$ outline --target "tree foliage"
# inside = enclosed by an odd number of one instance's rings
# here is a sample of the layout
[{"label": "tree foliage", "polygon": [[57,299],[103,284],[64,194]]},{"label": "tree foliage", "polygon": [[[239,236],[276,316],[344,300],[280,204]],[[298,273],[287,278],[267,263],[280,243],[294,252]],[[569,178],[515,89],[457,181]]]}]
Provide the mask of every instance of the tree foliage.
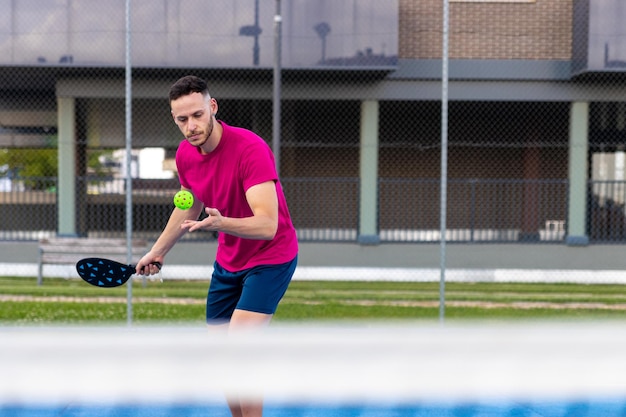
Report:
[{"label": "tree foliage", "polygon": [[30,189],[49,189],[54,186],[56,178],[58,174],[58,153],[56,148],[39,148],[35,149],[29,148],[6,148],[0,150],[0,167],[4,167],[4,174],[14,178],[20,178],[24,180],[24,185]]}]

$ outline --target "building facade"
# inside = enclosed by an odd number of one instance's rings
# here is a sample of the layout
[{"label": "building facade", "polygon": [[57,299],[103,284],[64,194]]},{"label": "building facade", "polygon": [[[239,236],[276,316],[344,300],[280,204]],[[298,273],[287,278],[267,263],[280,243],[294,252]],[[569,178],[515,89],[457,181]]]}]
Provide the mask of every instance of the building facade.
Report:
[{"label": "building facade", "polygon": [[[397,242],[438,242],[441,238],[442,141],[446,133],[447,239],[455,242],[560,243],[572,246],[624,242],[624,156],[626,37],[622,24],[626,9],[620,1],[563,0],[507,1],[453,0],[449,2],[447,120],[442,117],[443,8],[439,0],[398,0],[382,2],[360,0],[283,2],[281,25],[280,135],[273,131],[276,10],[271,2],[225,1],[219,2],[133,2],[131,13],[132,111],[132,148],[163,148],[166,169],[181,138],[168,115],[167,91],[172,81],[190,72],[207,78],[220,105],[221,120],[253,129],[277,147],[281,175],[301,241],[333,241],[373,244]],[[124,2],[56,2],[54,9],[33,11],[26,0],[4,3],[0,66],[0,144],[7,153],[56,149],[57,171],[39,178],[53,177],[53,186],[33,186],[24,173],[30,161],[0,160],[13,190],[1,193],[4,239],[31,239],[48,234],[89,236],[124,233],[124,188],[106,186],[126,173],[94,162],[124,147],[126,140]],[[156,236],[169,212],[176,180],[133,178],[135,233]],[[99,6],[113,11],[108,22],[98,18]]]}]

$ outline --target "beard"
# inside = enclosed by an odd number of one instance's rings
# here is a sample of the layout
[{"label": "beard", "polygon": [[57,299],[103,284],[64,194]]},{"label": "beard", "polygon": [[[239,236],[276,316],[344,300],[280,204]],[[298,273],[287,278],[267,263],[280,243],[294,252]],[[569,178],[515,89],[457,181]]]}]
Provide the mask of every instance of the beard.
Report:
[{"label": "beard", "polygon": [[[209,120],[209,124],[207,125],[205,134],[200,138],[198,140],[199,142],[194,143],[188,140],[194,147],[199,148],[201,147],[208,142],[214,128],[214,120],[212,116],[211,116]],[[193,132],[190,136],[194,136]]]}]

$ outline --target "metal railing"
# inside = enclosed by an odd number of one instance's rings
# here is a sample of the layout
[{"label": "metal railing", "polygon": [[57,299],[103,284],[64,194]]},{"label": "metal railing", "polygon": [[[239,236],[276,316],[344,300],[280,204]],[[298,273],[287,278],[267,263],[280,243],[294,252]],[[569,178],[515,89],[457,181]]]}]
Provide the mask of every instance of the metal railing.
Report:
[{"label": "metal railing", "polygon": [[[448,191],[448,220],[447,241],[469,243],[504,242],[551,243],[564,241],[566,235],[568,180],[450,179]],[[350,177],[285,178],[282,182],[300,241],[357,242],[359,232],[359,179]],[[438,242],[441,237],[438,229],[439,179],[381,178],[379,182],[378,231],[381,243],[404,242]],[[56,178],[41,177],[37,178],[15,178],[0,191],[0,240],[35,240],[56,235],[58,224]],[[79,194],[77,210],[77,235],[97,237],[119,237],[125,234],[125,211],[124,179],[80,178],[78,183],[86,192]],[[587,213],[587,232],[591,242],[626,242],[625,181],[589,181],[589,201]],[[163,228],[173,207],[172,197],[179,185],[175,180],[133,180],[133,221],[136,238],[155,239]],[[213,234],[188,234],[184,239],[197,241],[214,240]]]},{"label": "metal railing", "polygon": [[[446,241],[458,242],[559,242],[564,240],[565,234],[564,225],[567,213],[567,180],[468,179],[449,179],[448,184],[448,203]],[[438,242],[442,238],[439,229],[439,179],[380,179],[380,226],[381,242]]]},{"label": "metal railing", "polygon": [[589,237],[591,241],[601,243],[614,243],[618,242],[622,243],[626,241],[626,226],[625,199],[626,181],[607,180],[603,181],[594,180],[589,182],[589,195],[591,196],[588,206],[588,223],[587,225]]}]

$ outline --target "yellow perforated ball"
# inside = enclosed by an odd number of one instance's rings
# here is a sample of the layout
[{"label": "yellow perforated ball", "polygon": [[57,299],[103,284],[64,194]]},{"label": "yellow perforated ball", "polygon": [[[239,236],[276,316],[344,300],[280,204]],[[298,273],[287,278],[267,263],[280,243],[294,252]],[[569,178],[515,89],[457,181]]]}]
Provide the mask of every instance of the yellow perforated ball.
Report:
[{"label": "yellow perforated ball", "polygon": [[190,191],[182,190],[176,193],[173,200],[176,207],[182,210],[187,210],[192,207],[194,200],[193,194]]}]

